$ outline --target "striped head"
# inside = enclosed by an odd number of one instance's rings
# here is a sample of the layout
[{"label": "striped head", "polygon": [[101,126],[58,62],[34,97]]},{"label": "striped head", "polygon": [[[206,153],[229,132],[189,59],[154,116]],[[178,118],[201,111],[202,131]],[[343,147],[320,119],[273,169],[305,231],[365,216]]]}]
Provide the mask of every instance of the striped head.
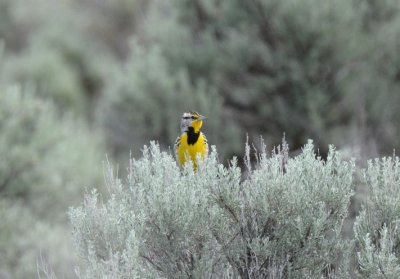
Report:
[{"label": "striped head", "polygon": [[207,118],[206,117],[199,114],[199,113],[192,111],[188,112],[183,113],[181,120],[181,124],[180,129],[181,127],[181,133],[188,132],[190,127],[192,127],[195,133],[197,133],[199,132],[201,127],[202,127],[202,121]]}]

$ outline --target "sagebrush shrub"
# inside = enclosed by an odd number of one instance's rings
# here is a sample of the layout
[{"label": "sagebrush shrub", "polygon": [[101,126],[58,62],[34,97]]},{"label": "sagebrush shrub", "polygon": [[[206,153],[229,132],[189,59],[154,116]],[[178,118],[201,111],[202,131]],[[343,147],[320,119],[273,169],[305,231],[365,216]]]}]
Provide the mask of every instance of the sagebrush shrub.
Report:
[{"label": "sagebrush shrub", "polygon": [[[0,86],[0,127],[2,135],[0,139],[0,152],[1,156],[0,167],[0,194],[12,199],[19,198],[27,198],[40,214],[52,216],[55,211],[58,219],[63,212],[58,209],[65,208],[78,200],[78,196],[84,192],[84,188],[100,183],[100,176],[95,165],[101,165],[101,159],[104,153],[101,139],[97,133],[88,129],[85,124],[70,115],[60,116],[51,102],[41,100],[35,97],[31,89],[23,91],[19,86]],[[54,212],[47,212],[49,204],[53,207]]]},{"label": "sagebrush shrub", "polygon": [[46,259],[51,257],[50,261],[56,273],[71,278],[74,272],[69,267],[76,264],[76,256],[72,253],[65,212],[70,204],[78,204],[80,197],[85,191],[85,187],[91,187],[101,182],[101,174],[98,170],[104,152],[102,143],[98,133],[91,131],[82,123],[70,115],[61,117],[51,102],[38,99],[33,92],[27,90],[23,91],[19,86],[4,86],[0,84],[0,221],[0,278],[35,278],[37,270],[36,262],[41,253]]},{"label": "sagebrush shrub", "polygon": [[386,157],[381,159],[369,160],[368,166],[364,172],[364,178],[368,191],[368,195],[361,212],[358,216],[354,227],[356,242],[358,265],[360,278],[400,278],[400,169],[400,159],[397,157]]},{"label": "sagebrush shrub", "polygon": [[142,159],[131,159],[126,181],[115,177],[111,166],[107,166],[106,179],[110,195],[103,198],[95,191],[86,195],[84,204],[69,211],[76,246],[86,266],[79,274],[85,278],[233,278],[348,278],[346,263],[351,243],[341,238],[341,231],[352,191],[352,176],[355,163],[342,160],[332,146],[326,162],[316,155],[311,142],[304,147],[302,154],[294,158],[288,158],[286,145],[270,156],[264,151],[257,155],[257,163],[253,165],[246,159],[248,169],[245,176],[234,158],[226,168],[218,162],[215,147],[208,159],[201,163],[198,171],[194,172],[189,164],[181,171],[172,156],[160,150],[157,144],[153,143],[148,147],[144,147]]}]

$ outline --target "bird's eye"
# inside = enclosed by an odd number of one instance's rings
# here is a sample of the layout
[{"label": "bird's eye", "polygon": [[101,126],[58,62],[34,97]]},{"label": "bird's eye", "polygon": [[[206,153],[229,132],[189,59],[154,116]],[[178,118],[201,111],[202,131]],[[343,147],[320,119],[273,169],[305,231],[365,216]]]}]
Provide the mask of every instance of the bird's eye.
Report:
[{"label": "bird's eye", "polygon": [[190,117],[183,117],[183,119],[190,119]]},{"label": "bird's eye", "polygon": [[196,117],[192,116],[191,119],[196,119]]}]

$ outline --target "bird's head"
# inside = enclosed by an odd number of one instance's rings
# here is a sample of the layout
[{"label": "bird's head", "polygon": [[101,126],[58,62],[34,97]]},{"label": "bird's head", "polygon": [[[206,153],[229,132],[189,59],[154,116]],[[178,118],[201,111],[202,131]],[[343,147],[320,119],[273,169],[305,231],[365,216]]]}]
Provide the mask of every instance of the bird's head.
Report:
[{"label": "bird's head", "polygon": [[201,115],[200,114],[196,112],[190,111],[191,112],[187,112],[183,113],[181,120],[181,133],[188,132],[191,126],[196,134],[197,133],[199,132],[202,125],[203,120],[207,118],[206,117]]}]

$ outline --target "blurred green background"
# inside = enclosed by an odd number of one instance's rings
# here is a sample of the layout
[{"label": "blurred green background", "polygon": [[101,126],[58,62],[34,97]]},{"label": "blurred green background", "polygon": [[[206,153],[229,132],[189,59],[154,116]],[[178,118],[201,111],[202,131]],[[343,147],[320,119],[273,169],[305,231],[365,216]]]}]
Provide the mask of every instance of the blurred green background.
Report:
[{"label": "blurred green background", "polygon": [[157,140],[165,150],[172,146],[179,130],[179,120],[183,111],[196,110],[209,117],[203,127],[210,143],[218,147],[221,162],[234,155],[242,158],[247,133],[251,142],[257,142],[261,135],[270,149],[279,143],[284,133],[292,150],[300,149],[309,137],[313,139],[321,154],[325,154],[330,143],[362,162],[367,158],[390,154],[400,146],[399,128],[400,120],[400,1],[396,0],[229,0],[35,0],[0,0],[0,278],[33,278],[37,276],[37,262],[45,261],[60,278],[75,278],[73,266],[80,266],[71,242],[65,211],[68,207],[80,204],[86,189],[103,184],[102,163],[107,156],[110,161],[118,163],[123,173],[130,154],[137,157],[142,146],[152,140]]}]

